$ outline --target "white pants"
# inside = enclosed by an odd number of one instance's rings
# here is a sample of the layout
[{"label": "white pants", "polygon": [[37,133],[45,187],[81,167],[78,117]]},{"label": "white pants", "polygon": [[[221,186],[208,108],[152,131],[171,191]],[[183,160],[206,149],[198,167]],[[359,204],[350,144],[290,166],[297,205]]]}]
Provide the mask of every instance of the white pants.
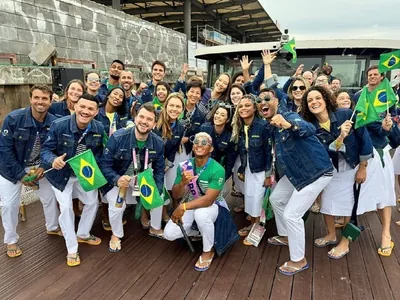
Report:
[{"label": "white pants", "polygon": [[[115,206],[119,191],[119,187],[114,187],[103,197],[108,201],[109,205],[108,209],[109,213],[109,220],[112,230],[113,235],[121,239],[124,235],[122,218],[124,212],[126,208],[126,204],[137,204],[136,197],[132,197],[132,188],[128,188],[126,194],[126,201],[124,201],[121,209]],[[163,207],[161,206],[150,211],[151,227],[156,230],[161,230],[162,211]]]},{"label": "white pants", "polygon": [[[5,232],[4,237],[4,243],[9,244],[13,244],[18,242],[19,236],[16,231],[18,223],[18,217],[20,204],[22,183],[19,180],[15,185],[0,175],[0,188],[1,210],[3,227]],[[55,231],[58,227],[58,219],[59,213],[55,196],[50,184],[46,178],[42,178],[39,182],[39,190],[35,190],[35,193],[39,198],[42,203],[43,207],[46,225],[46,229],[49,231]],[[27,172],[30,170],[27,167]]]},{"label": "white pants", "polygon": [[[198,232],[190,228],[195,220],[199,230],[202,236],[203,246],[203,251],[206,252],[212,251],[211,250],[214,245],[214,238],[215,230],[214,223],[218,216],[218,204],[213,204],[208,207],[191,210],[187,210],[184,214],[182,218],[183,222],[183,226],[188,236],[193,236],[198,234]],[[184,237],[180,228],[171,219],[167,224],[164,230],[164,238],[171,241]]]},{"label": "white pants", "polygon": [[[83,238],[88,238],[98,209],[98,189],[87,192],[83,190],[76,177],[70,177],[70,178],[63,192],[52,186],[52,188],[56,196],[61,211],[59,219],[59,223],[65,239],[68,253],[78,253],[78,247],[77,236]],[[77,233],[75,233],[75,215],[73,209],[73,205],[72,201],[73,195],[76,195],[84,205],[84,206],[80,220]]]},{"label": "white pants", "polygon": [[288,240],[290,256],[291,261],[296,262],[302,260],[305,256],[305,235],[304,222],[302,217],[311,206],[321,191],[328,185],[332,178],[330,177],[323,176],[299,191],[298,192],[292,184],[291,184],[286,175],[279,180],[270,197],[270,202],[273,208],[279,236],[287,236]]}]

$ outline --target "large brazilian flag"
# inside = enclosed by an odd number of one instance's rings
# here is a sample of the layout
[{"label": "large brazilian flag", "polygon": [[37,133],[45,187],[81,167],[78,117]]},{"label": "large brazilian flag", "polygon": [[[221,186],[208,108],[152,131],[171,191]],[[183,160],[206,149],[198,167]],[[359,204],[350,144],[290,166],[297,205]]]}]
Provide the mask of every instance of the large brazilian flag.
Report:
[{"label": "large brazilian flag", "polygon": [[101,172],[101,171],[97,164],[94,156],[92,151],[89,149],[80,154],[68,160],[68,162],[75,174],[84,191],[89,191],[97,189],[103,186],[107,181]]}]

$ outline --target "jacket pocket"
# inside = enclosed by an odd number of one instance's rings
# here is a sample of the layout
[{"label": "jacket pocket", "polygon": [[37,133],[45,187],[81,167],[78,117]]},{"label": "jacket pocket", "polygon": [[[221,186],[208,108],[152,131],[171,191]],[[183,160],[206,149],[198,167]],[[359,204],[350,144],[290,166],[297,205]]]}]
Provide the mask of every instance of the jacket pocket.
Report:
[{"label": "jacket pocket", "polygon": [[16,141],[21,141],[25,142],[29,139],[30,135],[29,131],[25,129],[20,128],[14,132],[13,136]]}]

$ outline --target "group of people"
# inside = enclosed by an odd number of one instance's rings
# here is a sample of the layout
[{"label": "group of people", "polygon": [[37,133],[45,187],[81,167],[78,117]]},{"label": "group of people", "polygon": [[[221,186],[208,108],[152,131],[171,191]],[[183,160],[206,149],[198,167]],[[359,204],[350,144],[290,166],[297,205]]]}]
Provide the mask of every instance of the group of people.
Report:
[{"label": "group of people", "polygon": [[[100,245],[101,240],[90,233],[100,202],[103,209],[103,228],[112,232],[109,244],[110,252],[119,252],[126,222],[124,214],[127,205],[136,204],[136,212],[144,229],[153,237],[173,240],[184,237],[182,229],[190,236],[203,241],[203,251],[195,265],[195,270],[204,271],[210,267],[220,240],[232,242],[237,234],[245,238],[259,222],[266,188],[273,188],[269,198],[275,217],[278,235],[267,239],[269,244],[289,247],[290,259],[278,268],[282,274],[291,275],[309,268],[305,256],[305,233],[303,217],[320,196],[320,210],[326,222],[327,234],[315,240],[316,248],[336,244],[328,253],[329,258],[339,259],[349,252],[349,240],[344,237],[339,241],[336,235],[335,217],[343,217],[343,227],[349,222],[355,200],[353,185],[361,185],[357,214],[378,210],[382,217],[382,233],[380,255],[389,256],[394,246],[390,234],[391,207],[397,204],[394,189],[394,166],[389,153],[389,140],[395,143],[399,140],[393,115],[384,115],[380,121],[354,130],[353,101],[348,93],[340,89],[340,79],[332,76],[332,66],[324,65],[322,71],[304,71],[303,64],[281,89],[270,68],[277,55],[265,49],[262,53],[263,65],[253,78],[250,74],[251,63],[245,55],[241,61],[242,71],[232,77],[226,73],[219,74],[212,88],[206,88],[202,77],[192,76],[186,81],[187,65],[183,65],[182,72],[173,89],[164,80],[166,65],[158,60],[152,64],[152,80],[141,84],[135,92],[133,72],[126,70],[123,62],[114,59],[109,70],[109,77],[102,81],[96,72],[86,73],[85,82],[73,80],[66,86],[63,101],[52,101],[52,92],[46,85],[34,85],[30,92],[30,106],[10,113],[4,120],[0,138],[0,193],[2,220],[8,257],[18,257],[23,253],[18,244],[17,224],[22,185],[33,187],[43,205],[47,234],[65,237],[68,267],[80,265],[78,244]],[[67,161],[90,148],[107,183],[99,189],[84,191]],[[138,174],[152,168],[158,194],[169,194],[172,201],[165,201],[164,205],[150,210],[145,210],[139,201]],[[234,209],[248,214],[249,224],[229,238],[224,237],[231,219],[223,194],[231,177],[233,184],[232,193],[243,197],[243,204]],[[384,77],[374,65],[367,70],[369,92],[373,91]],[[76,232],[75,216],[81,218]],[[244,245],[253,245],[244,238]]]}]

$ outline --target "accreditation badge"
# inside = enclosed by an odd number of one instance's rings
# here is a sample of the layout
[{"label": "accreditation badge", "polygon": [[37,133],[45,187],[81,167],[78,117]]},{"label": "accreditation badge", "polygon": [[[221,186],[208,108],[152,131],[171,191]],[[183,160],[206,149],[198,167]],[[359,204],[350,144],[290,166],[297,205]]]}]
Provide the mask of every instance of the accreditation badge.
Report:
[{"label": "accreditation badge", "polygon": [[134,197],[138,197],[140,196],[140,192],[139,188],[137,175],[133,175],[132,177],[129,185],[132,189],[132,196]]},{"label": "accreditation badge", "polygon": [[251,230],[245,240],[249,242],[256,247],[257,247],[262,239],[264,234],[266,230],[264,227],[259,224],[254,224]]}]

